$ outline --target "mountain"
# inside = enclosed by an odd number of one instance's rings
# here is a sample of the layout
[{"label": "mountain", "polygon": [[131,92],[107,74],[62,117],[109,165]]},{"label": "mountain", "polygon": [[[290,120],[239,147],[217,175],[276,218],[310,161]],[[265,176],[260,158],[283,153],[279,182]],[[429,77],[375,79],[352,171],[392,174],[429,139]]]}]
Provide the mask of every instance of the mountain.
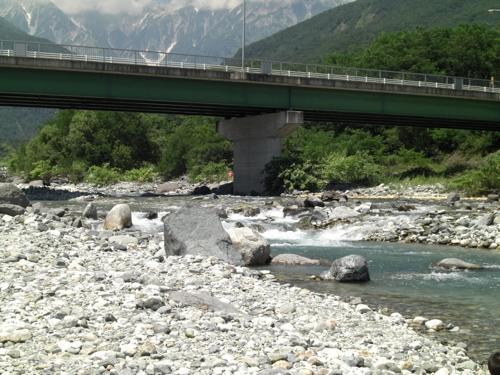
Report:
[{"label": "mountain", "polygon": [[0,16],[0,40],[10,40],[25,41],[48,42],[47,40],[40,38],[35,37],[24,32],[13,25],[6,20]]},{"label": "mountain", "polygon": [[[0,107],[0,154],[1,152],[1,143],[17,144],[32,137],[40,125],[56,112],[52,109],[36,109],[26,108]],[[10,40],[27,41],[49,43],[49,41],[45,39],[34,37],[22,31],[11,24],[4,19],[0,17],[0,40]]]},{"label": "mountain", "polygon": [[391,32],[407,30],[423,27],[453,26],[462,23],[483,23],[496,24],[500,23],[500,13],[488,13],[487,9],[498,8],[498,0],[364,0],[358,0],[324,12],[312,18],[250,45],[246,52],[249,57],[298,62],[320,62],[328,53],[337,52],[344,52],[359,48],[366,45],[383,32]]},{"label": "mountain", "polygon": [[[95,10],[87,10],[72,14],[66,13],[53,2],[49,0],[0,0],[0,15],[22,30],[32,35],[49,39],[57,43],[119,48],[164,51],[191,54],[229,56],[234,55],[241,44],[242,7],[240,1],[238,6],[231,8],[198,8],[192,5],[173,7],[179,1],[171,0],[156,0],[138,13],[120,13],[110,14]],[[258,40],[313,16],[321,12],[352,0],[268,0],[248,2],[247,10],[247,34],[249,43]],[[191,4],[188,0],[183,4]]]}]

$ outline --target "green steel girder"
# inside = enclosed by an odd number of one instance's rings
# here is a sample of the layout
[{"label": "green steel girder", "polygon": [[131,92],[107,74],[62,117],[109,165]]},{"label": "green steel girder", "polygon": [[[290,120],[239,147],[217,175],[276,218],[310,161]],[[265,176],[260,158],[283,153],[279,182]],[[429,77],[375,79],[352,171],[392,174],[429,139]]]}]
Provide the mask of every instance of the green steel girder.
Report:
[{"label": "green steel girder", "polygon": [[[304,111],[306,119],[329,120],[329,113],[332,120],[353,117],[370,124],[370,117],[379,122],[404,124],[405,118],[411,119],[414,124],[436,126],[442,121],[447,126],[470,124],[470,128],[500,130],[500,101],[443,96],[430,96],[382,91],[370,91],[290,85],[267,84],[262,82],[236,81],[215,79],[183,78],[160,76],[152,76],[28,68],[0,66],[0,104],[7,105],[40,106],[55,106],[58,100],[70,98],[74,101],[62,107],[90,108],[116,110],[126,109],[129,102],[131,109],[140,109],[142,104],[148,111],[169,112],[170,107],[172,113],[194,113],[188,108],[213,108],[207,114],[224,116],[235,115],[245,115],[260,112],[289,109]],[[52,98],[54,104],[49,104],[48,98]],[[175,104],[180,106],[174,111]]]}]

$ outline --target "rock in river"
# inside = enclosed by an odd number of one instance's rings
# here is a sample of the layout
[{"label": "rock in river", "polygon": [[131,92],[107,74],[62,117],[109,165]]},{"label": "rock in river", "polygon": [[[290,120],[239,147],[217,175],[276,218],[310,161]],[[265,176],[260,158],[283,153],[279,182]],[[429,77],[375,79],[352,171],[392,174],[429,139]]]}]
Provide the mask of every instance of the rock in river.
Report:
[{"label": "rock in river", "polygon": [[270,259],[270,246],[264,238],[257,232],[247,227],[241,228],[232,228],[227,230],[233,244],[241,255],[244,265],[249,266],[259,266],[266,265]]},{"label": "rock in river", "polygon": [[5,214],[11,216],[16,216],[24,214],[25,210],[25,208],[21,206],[10,204],[1,204],[0,202],[0,214]]},{"label": "rock in river", "polygon": [[322,274],[322,278],[328,280],[334,280],[342,282],[365,282],[370,281],[369,273],[366,259],[364,257],[357,255],[351,255],[335,260],[332,264],[330,270]]},{"label": "rock in river", "polygon": [[14,185],[9,183],[0,183],[0,204],[10,204],[26,208],[30,203],[23,191],[22,191]]},{"label": "rock in river", "polygon": [[185,206],[173,214],[164,217],[164,240],[165,252],[167,256],[181,256],[189,254],[205,256],[206,257],[213,256],[233,264],[243,264],[242,257],[233,245],[230,236],[224,229],[215,208],[208,208],[189,206]]},{"label": "rock in river", "polygon": [[315,259],[312,259],[298,255],[294,254],[280,254],[273,258],[271,263],[273,264],[286,265],[320,265],[320,261]]},{"label": "rock in river", "polygon": [[452,270],[473,270],[482,269],[483,267],[479,265],[471,263],[466,262],[462,260],[454,258],[447,258],[442,260],[435,264],[435,267]]},{"label": "rock in river", "polygon": [[104,228],[108,230],[120,230],[131,227],[132,225],[131,211],[129,206],[126,204],[119,204],[114,206],[111,211],[107,215],[104,224]]}]

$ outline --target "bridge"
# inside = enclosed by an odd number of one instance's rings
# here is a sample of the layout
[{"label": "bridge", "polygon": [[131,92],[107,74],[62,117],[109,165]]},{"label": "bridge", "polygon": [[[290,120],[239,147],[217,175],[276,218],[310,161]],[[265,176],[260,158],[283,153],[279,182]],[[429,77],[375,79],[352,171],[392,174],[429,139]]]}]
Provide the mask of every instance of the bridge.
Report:
[{"label": "bridge", "polygon": [[234,142],[235,191],[241,193],[262,192],[262,173],[264,165],[280,153],[282,140],[304,121],[315,121],[350,124],[443,127],[499,131],[500,127],[500,82],[467,78],[350,68],[310,64],[300,64],[259,60],[248,60],[244,67],[235,59],[218,57],[185,55],[168,53],[8,41],[0,41],[0,105],[147,112],[213,116],[223,118],[218,125],[218,131]]}]

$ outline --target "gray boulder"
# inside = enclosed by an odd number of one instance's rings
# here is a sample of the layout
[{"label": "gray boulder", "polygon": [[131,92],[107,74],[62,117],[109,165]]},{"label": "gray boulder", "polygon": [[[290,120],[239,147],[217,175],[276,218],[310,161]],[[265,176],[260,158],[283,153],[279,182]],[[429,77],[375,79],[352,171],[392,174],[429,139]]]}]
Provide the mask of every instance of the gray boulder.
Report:
[{"label": "gray boulder", "polygon": [[177,182],[166,182],[157,186],[156,193],[157,193],[161,194],[174,192],[181,188],[180,184]]},{"label": "gray boulder", "polygon": [[260,266],[268,264],[270,259],[270,246],[264,238],[257,232],[247,227],[240,228],[232,228],[227,231],[235,248],[241,255],[244,266]]},{"label": "gray boulder", "polygon": [[362,214],[351,208],[343,206],[340,206],[333,209],[331,208],[322,208],[316,207],[313,212],[311,222],[314,226],[319,227],[325,227],[338,221],[342,221],[356,217]]},{"label": "gray boulder", "polygon": [[348,200],[347,196],[344,195],[339,193],[339,192],[333,190],[329,190],[324,192],[323,192],[321,196],[321,200],[325,202],[340,201],[346,201]]},{"label": "gray boulder", "polygon": [[205,256],[213,256],[233,264],[243,264],[242,257],[232,244],[230,236],[223,228],[216,209],[190,206],[185,206],[176,212],[169,215],[164,218],[164,242],[165,252],[167,256],[181,256],[189,254]]},{"label": "gray boulder", "polygon": [[29,185],[29,187],[41,188],[45,187],[45,184],[43,180],[33,180],[35,181],[30,181],[28,185]]},{"label": "gray boulder", "polygon": [[3,214],[11,216],[18,216],[24,214],[25,210],[25,208],[21,206],[9,204],[0,204],[0,214]]},{"label": "gray boulder", "polygon": [[10,204],[20,206],[25,208],[30,205],[30,203],[23,191],[18,188],[14,185],[9,183],[0,183],[0,203]]},{"label": "gray boulder", "polygon": [[112,209],[107,215],[105,219],[104,225],[104,229],[111,230],[120,230],[131,227],[132,225],[131,211],[129,205],[125,204],[118,204],[112,208]]},{"label": "gray boulder", "polygon": [[235,314],[237,315],[242,313],[235,307],[227,303],[223,302],[218,299],[207,294],[208,293],[196,292],[191,293],[180,291],[174,291],[169,293],[169,299],[177,303],[182,305],[191,306],[204,309],[215,312],[222,312],[226,314]]},{"label": "gray boulder", "polygon": [[455,192],[451,192],[447,197],[447,201],[446,201],[448,205],[452,205],[457,202],[460,201],[461,197],[460,197],[459,193]]},{"label": "gray boulder", "polygon": [[330,269],[321,275],[323,279],[330,280],[335,280],[341,282],[365,282],[370,281],[369,272],[366,259],[364,257],[357,255],[351,255],[335,260]]},{"label": "gray boulder", "polygon": [[85,208],[81,216],[85,218],[97,220],[98,218],[98,213],[97,208],[93,203],[89,203]]},{"label": "gray boulder", "polygon": [[306,208],[325,207],[325,203],[320,199],[316,197],[309,197],[303,201],[303,206]]},{"label": "gray boulder", "polygon": [[477,221],[477,226],[490,226],[494,224],[496,213],[490,213],[480,217]]},{"label": "gray boulder", "polygon": [[292,265],[309,266],[320,265],[320,260],[312,259],[295,254],[281,254],[274,257],[273,258],[271,263],[278,265]]},{"label": "gray boulder", "polygon": [[466,262],[462,260],[455,258],[447,258],[440,261],[433,266],[436,267],[448,270],[475,270],[482,269],[483,267],[479,265],[471,263]]}]

